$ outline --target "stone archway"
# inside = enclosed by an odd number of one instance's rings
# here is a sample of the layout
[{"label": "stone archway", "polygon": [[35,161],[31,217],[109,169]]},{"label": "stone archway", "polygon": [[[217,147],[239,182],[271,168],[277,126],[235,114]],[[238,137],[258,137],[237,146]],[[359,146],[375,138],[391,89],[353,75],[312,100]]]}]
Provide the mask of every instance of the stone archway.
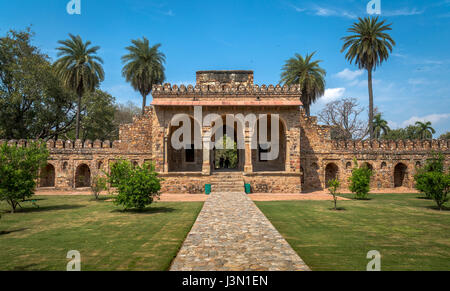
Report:
[{"label": "stone archway", "polygon": [[190,125],[191,129],[190,133],[191,137],[191,142],[187,148],[176,149],[172,143],[172,137],[175,132],[183,127],[186,121],[180,118],[180,124],[176,126],[170,125],[169,132],[167,140],[167,154],[168,172],[202,172],[203,154],[202,149],[195,149],[194,146],[195,131],[201,132],[201,127],[199,123],[191,116],[189,116]]},{"label": "stone archway", "polygon": [[337,179],[338,177],[338,173],[339,169],[337,165],[334,163],[330,163],[326,166],[325,171],[325,188],[328,188],[329,182],[334,179]]},{"label": "stone archway", "polygon": [[[225,124],[225,117],[222,116],[223,125],[211,134],[211,141],[214,146],[211,150],[210,155],[211,167],[213,171],[243,171],[245,162],[245,149],[238,149],[238,138],[243,138],[238,135],[237,129],[238,131],[237,121],[234,120],[232,126]],[[231,132],[233,136],[228,136]],[[220,145],[223,148],[219,148]]]},{"label": "stone archway", "polygon": [[268,113],[267,118],[267,139],[270,144],[277,143],[278,147],[278,155],[276,159],[270,160],[265,161],[262,157],[262,153],[266,153],[270,150],[264,148],[268,145],[261,144],[260,135],[261,118],[257,119],[257,124],[255,137],[257,138],[258,149],[252,149],[252,156],[253,172],[278,171],[282,172],[286,171],[287,144],[286,133],[287,130],[285,121],[282,120],[282,118],[278,117],[279,121],[278,130],[278,139],[272,139],[272,115]]},{"label": "stone archway", "polygon": [[402,163],[399,163],[395,166],[394,171],[394,187],[400,187],[405,186],[405,181],[407,178],[407,167],[406,165]]},{"label": "stone archway", "polygon": [[43,168],[41,170],[40,181],[39,186],[42,187],[55,187],[55,168],[52,164],[48,164]]},{"label": "stone archway", "polygon": [[89,166],[85,164],[81,164],[77,167],[75,175],[75,187],[77,188],[90,187],[91,183],[91,172]]}]

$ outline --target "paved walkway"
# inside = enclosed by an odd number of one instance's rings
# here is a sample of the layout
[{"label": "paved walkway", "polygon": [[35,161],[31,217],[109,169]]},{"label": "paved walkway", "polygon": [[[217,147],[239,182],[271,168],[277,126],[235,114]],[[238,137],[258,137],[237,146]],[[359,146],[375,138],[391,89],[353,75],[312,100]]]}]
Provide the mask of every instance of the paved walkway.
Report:
[{"label": "paved walkway", "polygon": [[172,265],[170,270],[199,271],[230,271],[299,270],[309,270],[308,267],[256,206],[244,193],[213,193],[207,199],[192,229],[188,235]]}]

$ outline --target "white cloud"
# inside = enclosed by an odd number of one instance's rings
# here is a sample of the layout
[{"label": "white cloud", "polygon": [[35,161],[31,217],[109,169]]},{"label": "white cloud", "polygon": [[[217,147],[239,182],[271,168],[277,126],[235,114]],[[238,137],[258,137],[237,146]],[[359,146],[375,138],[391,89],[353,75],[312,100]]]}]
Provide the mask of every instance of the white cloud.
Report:
[{"label": "white cloud", "polygon": [[169,10],[165,12],[162,12],[163,15],[170,16],[175,16],[174,12],[171,10]]},{"label": "white cloud", "polygon": [[325,90],[325,93],[323,97],[319,99],[320,102],[324,104],[334,101],[344,96],[344,94],[346,90],[345,88],[331,88]]},{"label": "white cloud", "polygon": [[411,9],[405,8],[396,10],[388,11],[385,10],[381,13],[385,16],[410,16],[423,14],[426,11],[422,10],[419,10],[416,8]]},{"label": "white cloud", "polygon": [[450,113],[446,113],[448,114],[431,114],[426,116],[420,117],[414,116],[407,120],[401,123],[402,127],[407,127],[405,126],[413,125],[418,121],[422,122],[426,122],[428,121],[434,124],[438,123],[450,118]]},{"label": "white cloud", "polygon": [[342,71],[336,74],[337,77],[348,81],[353,81],[362,75],[363,75],[364,71],[360,70],[357,70],[353,71],[347,68]]},{"label": "white cloud", "polygon": [[300,13],[305,12],[306,12],[313,15],[325,17],[329,17],[334,16],[348,18],[352,19],[356,19],[357,17],[356,15],[348,11],[340,9],[336,9],[332,8],[318,6],[316,5],[310,8],[302,8],[292,5],[290,5],[295,11]]}]

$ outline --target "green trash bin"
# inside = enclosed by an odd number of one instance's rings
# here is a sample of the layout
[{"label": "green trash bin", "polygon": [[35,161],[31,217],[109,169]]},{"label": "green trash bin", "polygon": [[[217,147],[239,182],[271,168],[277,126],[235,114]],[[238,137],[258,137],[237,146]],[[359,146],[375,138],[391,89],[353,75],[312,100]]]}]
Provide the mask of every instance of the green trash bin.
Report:
[{"label": "green trash bin", "polygon": [[208,195],[211,193],[211,184],[205,184],[205,194]]},{"label": "green trash bin", "polygon": [[246,194],[250,194],[251,192],[251,185],[249,184],[245,184],[245,192]]}]

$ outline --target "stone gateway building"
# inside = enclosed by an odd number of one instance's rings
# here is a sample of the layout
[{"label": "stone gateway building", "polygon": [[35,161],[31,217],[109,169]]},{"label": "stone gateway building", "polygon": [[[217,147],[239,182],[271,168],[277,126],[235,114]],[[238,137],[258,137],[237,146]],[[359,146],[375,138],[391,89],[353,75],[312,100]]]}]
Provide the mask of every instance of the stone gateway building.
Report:
[{"label": "stone gateway building", "polygon": [[[330,127],[318,125],[316,117],[307,117],[302,108],[300,87],[296,86],[253,85],[253,71],[199,71],[196,85],[181,86],[166,84],[152,88],[153,101],[142,116],[135,117],[133,123],[121,126],[119,140],[115,141],[75,141],[51,140],[47,142],[50,158],[38,186],[65,190],[89,187],[92,176],[108,171],[113,163],[121,158],[129,160],[134,164],[153,163],[163,179],[161,191],[177,193],[204,193],[206,184],[212,184],[212,191],[244,191],[244,183],[250,184],[253,192],[280,193],[298,193],[326,188],[327,182],[331,179],[338,178],[344,187],[348,185],[348,178],[351,174],[354,157],[361,163],[366,163],[375,172],[371,182],[373,188],[413,187],[413,176],[417,167],[421,167],[432,152],[443,152],[448,166],[449,140],[393,141],[368,140],[364,141],[335,141],[330,139]],[[255,149],[251,144],[260,138],[250,123],[234,121],[237,126],[230,130],[226,128],[229,124],[224,122],[222,127],[218,128],[215,119],[205,123],[205,117],[211,115],[223,121],[229,116],[254,114],[258,118],[255,123],[260,124],[259,116],[266,115],[268,127],[278,124],[278,141],[279,153],[277,159],[266,161],[260,157],[268,149],[259,143]],[[226,134],[234,133],[234,141],[240,140],[243,147],[235,150],[235,160],[231,162],[218,155],[220,150],[212,146],[203,146],[214,140],[219,130]],[[172,123],[177,114],[187,114],[190,118],[192,147],[175,149],[170,142],[174,133],[182,123]],[[195,147],[193,138],[200,135],[202,148]],[[9,143],[25,144],[25,141],[10,141]],[[275,115],[280,117],[273,123]]]}]

